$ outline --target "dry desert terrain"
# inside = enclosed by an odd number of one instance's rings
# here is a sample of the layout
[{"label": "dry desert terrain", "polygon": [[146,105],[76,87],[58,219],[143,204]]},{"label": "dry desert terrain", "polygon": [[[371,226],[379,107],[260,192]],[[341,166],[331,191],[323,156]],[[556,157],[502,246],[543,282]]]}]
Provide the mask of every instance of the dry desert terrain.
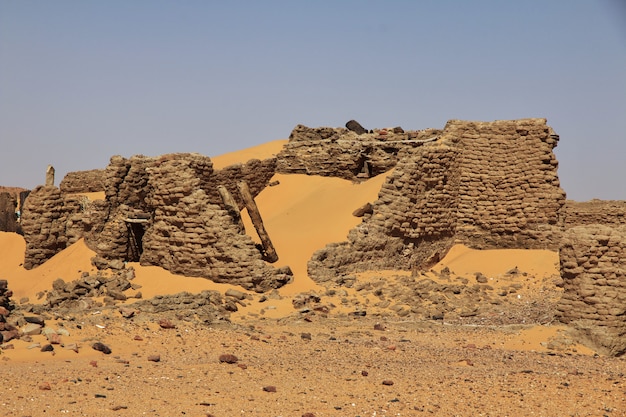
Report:
[{"label": "dry desert terrain", "polygon": [[[128,263],[135,272],[133,282],[144,300],[185,292],[196,294],[206,290],[240,294],[236,312],[205,324],[192,314],[172,310],[148,314],[126,304],[40,314],[57,339],[50,343],[50,336],[36,334],[4,343],[0,352],[0,414],[4,416],[317,416],[626,416],[626,361],[622,358],[605,357],[574,341],[566,327],[554,321],[552,309],[560,294],[558,254],[545,250],[473,250],[458,244],[430,271],[372,271],[362,274],[348,287],[320,286],[307,277],[306,264],[313,252],[328,243],[341,241],[361,220],[351,215],[355,208],[375,199],[385,174],[359,184],[335,178],[276,174],[279,185],[265,189],[256,200],[280,258],[276,266],[289,265],[295,274],[293,282],[269,294],[259,294],[201,278],[176,276],[160,268]],[[0,232],[0,279],[6,279],[19,315],[29,316],[26,306],[40,304],[56,279],[75,280],[84,272],[95,272],[90,260],[94,254],[81,240],[31,271],[23,268],[25,242],[20,235]],[[478,309],[468,300],[460,299],[471,313],[437,315],[435,303],[421,308],[400,301],[402,289],[426,278],[436,290],[454,285],[474,285],[478,271],[487,280],[490,307]],[[278,141],[213,159],[216,168],[277,153],[285,141]],[[96,192],[91,199],[103,198]]]}]

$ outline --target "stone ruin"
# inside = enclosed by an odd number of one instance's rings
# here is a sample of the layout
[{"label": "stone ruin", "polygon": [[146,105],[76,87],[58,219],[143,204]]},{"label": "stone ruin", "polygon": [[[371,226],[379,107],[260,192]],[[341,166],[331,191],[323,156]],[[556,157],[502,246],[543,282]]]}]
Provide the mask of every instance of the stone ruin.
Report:
[{"label": "stone ruin", "polygon": [[561,210],[565,202],[565,194],[560,187],[557,171],[558,164],[553,152],[559,138],[547,124],[545,119],[524,119],[514,121],[478,122],[450,121],[435,142],[405,143],[396,155],[398,163],[380,191],[378,199],[365,210],[362,223],[350,232],[346,242],[331,244],[315,253],[309,264],[309,274],[315,281],[342,280],[345,275],[366,270],[389,269],[413,270],[428,267],[442,259],[454,243],[463,243],[478,249],[497,248],[558,249],[562,226]]},{"label": "stone ruin", "polygon": [[626,226],[626,201],[599,200],[595,199],[584,202],[579,202],[568,200],[565,205],[564,225],[566,229],[578,226],[597,224],[615,226],[613,227]]},{"label": "stone ruin", "polygon": [[[101,269],[121,260],[161,266],[173,272],[227,282],[260,292],[279,287],[290,279],[289,271],[274,269],[264,261],[266,254],[242,232],[237,213],[245,204],[237,190],[239,181],[246,180],[253,196],[267,186],[274,173],[318,175],[337,177],[357,182],[393,170],[379,192],[378,199],[354,211],[364,221],[348,233],[348,241],[330,244],[316,252],[308,264],[309,274],[318,283],[334,282],[341,285],[345,278],[359,271],[382,269],[421,270],[441,260],[455,242],[479,249],[512,248],[560,250],[564,294],[558,308],[558,318],[613,355],[624,354],[624,254],[626,202],[593,201],[582,203],[566,201],[557,176],[558,163],[552,151],[560,139],[542,118],[489,122],[449,121],[443,130],[404,131],[401,127],[367,130],[352,120],[343,128],[295,126],[289,140],[277,157],[262,161],[255,160],[214,172],[210,159],[197,154],[174,154],[157,157],[113,157],[107,169],[67,174],[59,189],[51,185],[36,188],[23,206],[22,221],[27,248],[25,266],[32,269],[81,237],[98,254],[94,261]],[[105,191],[105,199],[91,202],[75,193]],[[235,201],[228,205],[220,189],[228,191]]]},{"label": "stone ruin", "polygon": [[62,193],[67,194],[79,193],[100,192],[105,189],[104,179],[105,171],[104,169],[92,169],[94,170],[80,171],[76,171],[67,173],[60,183],[59,187]]},{"label": "stone ruin", "polygon": [[[208,278],[217,282],[226,282],[256,291],[264,291],[282,286],[291,279],[291,270],[274,268],[263,260],[263,254],[248,235],[242,232],[237,221],[228,210],[217,188],[221,185],[234,196],[238,196],[237,183],[245,180],[253,197],[264,188],[274,174],[276,159],[256,160],[215,171],[210,158],[197,154],[171,154],[158,157],[135,156],[129,159],[118,156],[113,157],[103,174],[105,199],[91,202],[80,196],[63,193],[59,188],[49,185],[35,188],[25,203],[22,218],[26,248],[24,268],[31,269],[41,264],[64,248],[82,238],[97,255],[93,262],[100,268],[106,268],[111,261],[139,261],[143,265],[156,265],[178,274]],[[240,209],[245,204],[240,197],[233,198]]]},{"label": "stone ruin", "polygon": [[560,321],[577,329],[578,335],[604,353],[618,356],[626,353],[626,226],[613,227],[597,224],[585,226],[577,226],[566,230],[560,252],[561,273],[564,283],[564,293],[557,307]]},{"label": "stone ruin", "polygon": [[[405,131],[400,127],[389,129],[377,129],[370,132],[359,134],[346,128],[332,128],[328,127],[310,128],[303,125],[297,125],[290,134],[289,141],[277,157],[277,172],[287,174],[296,174],[317,175],[341,178],[354,181],[362,181],[386,172],[395,167],[399,160],[399,153],[403,150],[412,148],[417,145],[437,140],[441,131],[436,129],[429,129],[418,131]],[[365,132],[363,128],[355,130]]]}]

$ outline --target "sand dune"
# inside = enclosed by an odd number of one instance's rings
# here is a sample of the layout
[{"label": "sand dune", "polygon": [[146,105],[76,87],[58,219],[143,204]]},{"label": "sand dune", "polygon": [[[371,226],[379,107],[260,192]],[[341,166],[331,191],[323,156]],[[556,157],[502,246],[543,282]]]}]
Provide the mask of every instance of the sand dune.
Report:
[{"label": "sand dune", "polygon": [[262,160],[274,156],[279,153],[282,148],[289,140],[276,140],[242,150],[211,157],[214,169],[218,170],[237,163],[245,163],[252,159],[258,159]]},{"label": "sand dune", "polygon": [[25,296],[32,302],[37,302],[37,294],[50,289],[53,281],[59,278],[69,281],[79,278],[82,272],[95,271],[90,259],[96,254],[87,247],[82,239],[59,253],[37,268],[30,270],[24,269],[22,265],[24,260],[25,243],[23,237],[14,233],[0,232],[0,278],[8,280],[9,287],[14,293],[14,298],[18,301]]}]

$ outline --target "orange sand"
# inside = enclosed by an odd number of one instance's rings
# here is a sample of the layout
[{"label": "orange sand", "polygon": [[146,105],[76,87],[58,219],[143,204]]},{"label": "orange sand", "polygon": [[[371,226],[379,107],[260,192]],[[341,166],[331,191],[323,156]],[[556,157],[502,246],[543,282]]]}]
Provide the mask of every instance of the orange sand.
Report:
[{"label": "orange sand", "polygon": [[217,156],[212,156],[211,159],[213,163],[213,168],[218,170],[237,163],[245,163],[252,159],[259,159],[261,160],[269,158],[278,154],[283,147],[289,140],[276,140],[239,151],[229,153]]},{"label": "orange sand", "polygon": [[32,270],[27,270],[23,268],[25,245],[24,239],[19,235],[14,233],[0,232],[0,278],[8,280],[9,288],[13,291],[15,300],[19,301],[23,296],[29,298],[30,302],[37,302],[37,294],[50,289],[53,281],[59,278],[69,281],[79,278],[83,271],[96,271],[89,260],[96,254],[87,247],[82,239],[50,259],[42,265]]}]

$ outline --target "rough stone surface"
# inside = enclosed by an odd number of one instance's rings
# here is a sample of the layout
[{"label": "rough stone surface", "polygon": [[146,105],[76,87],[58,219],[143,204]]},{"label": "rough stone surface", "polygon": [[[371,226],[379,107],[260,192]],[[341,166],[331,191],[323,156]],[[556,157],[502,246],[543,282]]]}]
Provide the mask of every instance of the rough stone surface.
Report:
[{"label": "rough stone surface", "polygon": [[349,272],[377,269],[413,269],[426,267],[439,261],[456,241],[475,248],[503,248],[558,249],[562,224],[560,213],[566,194],[561,190],[557,173],[558,164],[552,151],[559,139],[544,119],[524,119],[510,121],[480,122],[450,121],[437,141],[403,148],[398,153],[399,162],[380,191],[378,200],[372,204],[372,214],[364,214],[362,223],[350,232],[347,242],[334,243],[316,252],[309,263],[309,275],[318,282],[341,278]]},{"label": "rough stone surface", "polygon": [[626,226],[614,227],[599,225],[572,227],[565,232],[560,252],[561,275],[564,282],[564,293],[557,307],[559,320],[577,329],[581,337],[585,338],[602,352],[618,356],[626,353],[626,280]]},{"label": "rough stone surface", "polygon": [[0,231],[5,232],[18,232],[20,229],[16,213],[17,209],[17,200],[14,195],[8,192],[0,192]]},{"label": "rough stone surface", "polygon": [[205,277],[218,282],[227,282],[259,291],[280,287],[292,278],[285,271],[272,268],[263,261],[261,253],[249,236],[242,234],[226,210],[216,187],[222,184],[235,196],[238,204],[243,205],[236,187],[238,181],[247,181],[253,195],[257,195],[267,185],[274,173],[276,161],[273,157],[265,161],[255,160],[214,171],[210,158],[197,154],[165,154],[159,157],[134,156],[129,159],[114,155],[101,176],[104,184],[105,200],[89,201],[83,196],[67,195],[55,187],[38,187],[27,200],[23,216],[25,240],[27,244],[25,268],[34,268],[83,236],[87,245],[98,254],[94,264],[104,268],[114,267],[111,261],[139,261],[145,265],[156,265],[180,274]]},{"label": "rough stone surface", "polygon": [[377,129],[370,133],[358,134],[345,128],[332,128],[328,127],[312,128],[301,125],[297,125],[290,134],[289,141],[277,156],[276,170],[280,173],[317,175],[337,177],[355,181],[360,181],[387,171],[395,166],[398,161],[398,153],[403,149],[412,148],[420,145],[420,141],[430,139],[440,134],[439,130],[431,129],[398,133],[394,133],[392,129]]},{"label": "rough stone surface", "polygon": [[616,201],[598,200],[596,199],[584,202],[579,202],[568,200],[564,207],[564,213],[565,227],[568,228],[585,225],[597,224],[617,226],[622,226],[626,225],[626,201]]},{"label": "rough stone surface", "polygon": [[24,268],[31,269],[41,264],[66,247],[69,240],[66,229],[68,217],[80,209],[79,205],[72,201],[66,201],[63,195],[56,186],[39,186],[33,190],[25,201],[21,217],[21,222],[26,246]]},{"label": "rough stone surface", "polygon": [[67,194],[74,193],[101,192],[105,190],[104,180],[104,170],[100,169],[94,169],[92,170],[68,172],[58,186],[62,192]]}]

